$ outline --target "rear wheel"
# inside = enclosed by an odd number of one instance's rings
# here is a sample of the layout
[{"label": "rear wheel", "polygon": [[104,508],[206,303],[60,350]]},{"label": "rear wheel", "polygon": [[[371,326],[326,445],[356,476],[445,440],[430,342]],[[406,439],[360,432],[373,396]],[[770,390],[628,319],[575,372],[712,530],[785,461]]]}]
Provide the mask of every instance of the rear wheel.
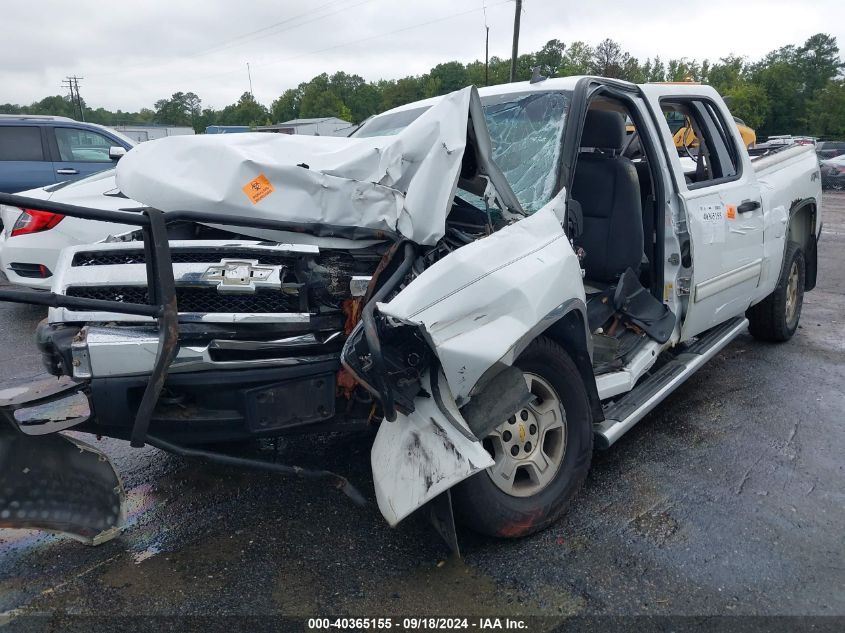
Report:
[{"label": "rear wheel", "polygon": [[805,262],[802,250],[796,242],[788,242],[784,259],[784,263],[778,283],[771,295],[758,304],[748,309],[746,315],[749,320],[749,331],[756,339],[779,342],[790,340],[797,329],[803,304],[805,273]]},{"label": "rear wheel", "polygon": [[592,457],[593,437],[591,412],[585,387],[576,366],[563,349],[548,339],[540,338],[531,344],[514,364],[523,371],[533,401],[500,424],[482,443],[496,462],[493,466],[458,485],[452,492],[456,516],[461,523],[481,533],[503,537],[519,537],[544,529],[553,523],[568,509],[569,503],[583,483]]}]

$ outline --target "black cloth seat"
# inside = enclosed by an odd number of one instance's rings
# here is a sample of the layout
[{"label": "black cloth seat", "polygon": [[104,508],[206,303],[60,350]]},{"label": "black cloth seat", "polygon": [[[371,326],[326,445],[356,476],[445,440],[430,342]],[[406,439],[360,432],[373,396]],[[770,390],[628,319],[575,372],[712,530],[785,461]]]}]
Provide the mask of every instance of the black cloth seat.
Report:
[{"label": "black cloth seat", "polygon": [[[614,284],[628,268],[638,271],[642,262],[644,245],[642,207],[637,171],[631,160],[614,154],[622,148],[625,134],[624,119],[618,112],[588,110],[581,141],[581,148],[573,178],[572,198],[580,202],[584,223],[582,233],[575,243],[586,252],[582,263],[586,279]],[[583,151],[588,148],[601,151]]]}]

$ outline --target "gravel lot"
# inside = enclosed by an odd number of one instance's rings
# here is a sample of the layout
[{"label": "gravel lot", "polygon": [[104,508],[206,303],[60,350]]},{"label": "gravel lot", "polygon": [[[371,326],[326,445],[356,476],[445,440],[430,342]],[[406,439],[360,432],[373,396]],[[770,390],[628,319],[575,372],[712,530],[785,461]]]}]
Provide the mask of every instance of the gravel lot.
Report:
[{"label": "gravel lot", "polygon": [[[321,484],[202,464],[107,440],[96,443],[112,455],[130,493],[131,522],[122,537],[96,548],[33,531],[0,530],[0,611],[9,614],[51,614],[58,631],[65,615],[283,614],[298,617],[330,615],[557,615],[845,615],[845,490],[843,472],[845,442],[845,194],[826,195],[818,288],[806,295],[801,328],[791,342],[781,345],[762,344],[743,334],[609,451],[595,454],[592,472],[571,512],[552,529],[519,541],[492,540],[460,532],[463,560],[446,560],[447,550],[425,521],[413,519],[392,530],[384,523],[373,500],[367,437],[304,438],[285,441],[278,450],[280,461],[323,465],[347,475],[373,502],[359,509],[336,491]],[[0,381],[28,378],[42,373],[31,335],[42,310],[0,303]],[[32,618],[13,619],[12,628],[33,626]]]}]

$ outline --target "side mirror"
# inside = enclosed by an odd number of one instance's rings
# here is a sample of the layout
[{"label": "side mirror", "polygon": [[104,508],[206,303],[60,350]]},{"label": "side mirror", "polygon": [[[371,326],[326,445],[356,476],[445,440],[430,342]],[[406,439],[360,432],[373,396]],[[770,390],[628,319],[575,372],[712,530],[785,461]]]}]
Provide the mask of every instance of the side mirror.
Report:
[{"label": "side mirror", "polygon": [[108,154],[109,158],[116,161],[126,154],[126,149],[121,146],[110,146]]}]

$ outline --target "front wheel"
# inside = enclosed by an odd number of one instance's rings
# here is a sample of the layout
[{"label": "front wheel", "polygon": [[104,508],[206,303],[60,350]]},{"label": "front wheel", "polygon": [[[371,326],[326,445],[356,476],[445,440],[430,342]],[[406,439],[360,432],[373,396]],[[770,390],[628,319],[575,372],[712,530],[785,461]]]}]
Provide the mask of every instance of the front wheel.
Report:
[{"label": "front wheel", "polygon": [[805,276],[805,262],[802,250],[797,242],[788,242],[782,270],[777,285],[770,296],[747,310],[746,316],[749,320],[749,331],[756,339],[779,342],[788,341],[797,330],[803,303]]},{"label": "front wheel", "polygon": [[590,465],[593,445],[592,417],[587,392],[576,366],[564,350],[549,339],[539,338],[524,351],[515,364],[523,373],[532,398],[531,402],[502,422],[482,443],[495,460],[494,466],[464,481],[453,489],[453,499],[456,516],[461,523],[483,534],[515,538],[544,529],[556,521],[568,508],[570,502],[582,485]]}]

